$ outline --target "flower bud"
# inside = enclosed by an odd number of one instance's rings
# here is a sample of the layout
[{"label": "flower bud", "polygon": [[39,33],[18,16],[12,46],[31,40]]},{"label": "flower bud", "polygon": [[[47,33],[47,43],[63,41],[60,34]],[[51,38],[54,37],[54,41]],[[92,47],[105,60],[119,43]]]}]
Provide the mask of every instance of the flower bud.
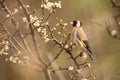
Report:
[{"label": "flower bud", "polygon": [[116,36],[117,32],[116,30],[112,30],[111,33],[112,36]]}]

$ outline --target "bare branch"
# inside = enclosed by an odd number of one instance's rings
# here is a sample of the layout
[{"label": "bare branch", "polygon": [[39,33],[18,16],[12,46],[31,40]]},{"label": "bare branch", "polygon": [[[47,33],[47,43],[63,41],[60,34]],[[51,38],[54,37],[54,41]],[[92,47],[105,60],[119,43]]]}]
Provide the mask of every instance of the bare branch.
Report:
[{"label": "bare branch", "polygon": [[119,8],[120,8],[120,5],[117,0],[111,0],[111,4],[112,3],[114,7]]},{"label": "bare branch", "polygon": [[[59,54],[58,52],[56,57],[55,55],[55,57],[49,65],[55,60],[56,60],[65,48],[65,46],[70,38],[71,34],[69,34],[63,46],[60,47],[62,47],[60,51],[59,50]],[[55,40],[55,42],[56,42],[56,41]],[[58,42],[58,44],[59,44],[59,43]],[[61,45],[62,45],[62,44],[61,43]]]}]

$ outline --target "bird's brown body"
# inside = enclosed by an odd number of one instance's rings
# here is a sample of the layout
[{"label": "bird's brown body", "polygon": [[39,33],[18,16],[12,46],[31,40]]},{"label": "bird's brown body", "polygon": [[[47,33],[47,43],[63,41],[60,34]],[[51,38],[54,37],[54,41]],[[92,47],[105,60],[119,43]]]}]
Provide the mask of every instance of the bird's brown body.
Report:
[{"label": "bird's brown body", "polygon": [[78,20],[73,20],[71,23],[73,27],[73,33],[72,31],[73,35],[74,42],[75,42],[77,46],[81,46],[81,49],[83,49],[83,51],[86,51],[93,62],[94,60],[94,59],[90,46],[86,35],[82,27],[82,23]]},{"label": "bird's brown body", "polygon": [[86,35],[82,27],[73,27],[73,37],[74,41],[77,45],[77,46],[81,47],[82,50],[87,52],[93,62],[94,60],[90,46]]},{"label": "bird's brown body", "polygon": [[[75,35],[78,33],[78,36],[83,40],[88,40],[86,35],[82,27],[79,28],[75,27],[73,29],[74,36]],[[74,32],[78,31],[77,32],[77,33]]]},{"label": "bird's brown body", "polygon": [[84,50],[85,50],[84,45],[85,47],[85,44],[81,42],[84,41],[88,40],[86,35],[82,27],[78,28],[79,27],[74,27],[73,30],[73,37],[74,41],[77,45],[78,46],[82,48]]}]

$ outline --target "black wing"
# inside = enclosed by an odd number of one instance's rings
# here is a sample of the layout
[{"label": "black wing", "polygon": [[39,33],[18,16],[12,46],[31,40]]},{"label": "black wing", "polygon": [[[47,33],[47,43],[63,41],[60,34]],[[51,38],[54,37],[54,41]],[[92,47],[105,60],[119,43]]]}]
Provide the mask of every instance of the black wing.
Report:
[{"label": "black wing", "polygon": [[83,40],[84,47],[91,53],[92,53],[89,43],[87,40]]},{"label": "black wing", "polygon": [[88,54],[92,61],[94,61],[93,53],[92,52],[88,41],[87,40],[83,40],[83,41],[85,45],[84,47],[88,50]]},{"label": "black wing", "polygon": [[82,40],[78,34],[76,34],[76,37],[81,41],[83,46],[91,53],[92,53],[89,43],[87,40]]},{"label": "black wing", "polygon": [[87,52],[92,61],[94,61],[93,53],[92,52],[88,41],[86,40],[82,40],[78,34],[76,34],[76,37],[81,41],[83,46],[87,49]]}]

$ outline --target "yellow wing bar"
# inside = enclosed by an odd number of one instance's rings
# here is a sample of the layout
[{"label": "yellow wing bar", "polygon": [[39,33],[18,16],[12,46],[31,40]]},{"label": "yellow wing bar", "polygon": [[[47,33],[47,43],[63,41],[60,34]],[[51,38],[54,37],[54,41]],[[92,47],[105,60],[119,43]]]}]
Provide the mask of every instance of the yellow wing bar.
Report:
[{"label": "yellow wing bar", "polygon": [[81,38],[80,40],[82,43],[85,48],[86,46],[86,45]]}]

